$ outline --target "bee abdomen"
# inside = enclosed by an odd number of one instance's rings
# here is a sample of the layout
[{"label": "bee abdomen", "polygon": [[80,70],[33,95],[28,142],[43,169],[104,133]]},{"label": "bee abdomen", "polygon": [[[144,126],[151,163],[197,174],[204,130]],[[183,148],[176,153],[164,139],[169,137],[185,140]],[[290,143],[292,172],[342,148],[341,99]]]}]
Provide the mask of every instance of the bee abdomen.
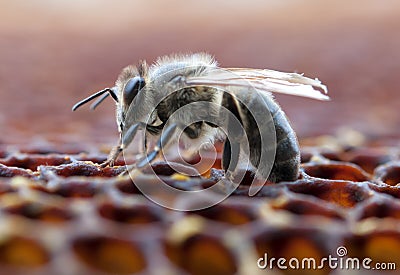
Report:
[{"label": "bee abdomen", "polygon": [[[258,116],[257,123],[253,116],[247,113],[246,118],[247,126],[246,131],[249,138],[250,152],[250,161],[256,168],[260,175],[272,182],[289,181],[297,180],[298,176],[300,161],[300,151],[296,135],[290,124],[289,120],[276,102],[270,97],[264,96],[260,103],[260,98],[253,98],[248,107],[256,111],[252,113]],[[271,169],[269,156],[275,152],[275,158]],[[276,147],[272,140],[267,139],[274,134],[275,136]],[[268,157],[260,158],[263,153]],[[275,133],[269,133],[272,129]],[[263,113],[262,117],[259,113]]]},{"label": "bee abdomen", "polygon": [[257,170],[257,174],[263,178],[273,182],[288,181],[296,180],[298,177],[300,161],[300,154],[299,147],[296,135],[289,122],[286,116],[277,103],[269,95],[262,95],[258,96],[249,93],[245,90],[240,90],[235,93],[235,98],[229,95],[224,94],[224,99],[221,104],[229,109],[237,117],[244,127],[247,139],[242,141],[248,144],[250,162]]},{"label": "bee abdomen", "polygon": [[276,134],[276,148],[275,161],[269,177],[268,179],[273,182],[288,181],[292,181],[297,179],[298,177],[300,161],[300,153],[299,146],[296,135],[290,124],[289,120],[281,109],[278,109],[276,113],[273,116]]}]

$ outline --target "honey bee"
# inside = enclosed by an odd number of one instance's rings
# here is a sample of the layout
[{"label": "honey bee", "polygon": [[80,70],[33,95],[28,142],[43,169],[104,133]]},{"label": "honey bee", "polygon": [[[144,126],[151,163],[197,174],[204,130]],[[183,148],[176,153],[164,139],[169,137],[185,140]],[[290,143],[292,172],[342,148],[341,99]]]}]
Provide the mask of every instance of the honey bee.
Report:
[{"label": "honey bee", "polygon": [[[119,75],[114,87],[104,89],[84,99],[73,106],[73,111],[92,100],[98,98],[92,105],[92,109],[96,108],[106,97],[111,96],[116,103],[116,118],[120,135],[119,142],[102,166],[112,166],[122,151],[128,147],[139,130],[145,130],[145,151],[142,158],[134,166],[139,169],[155,159],[163,148],[167,146],[175,138],[177,129],[182,130],[187,140],[195,142],[206,139],[213,141],[219,134],[220,125],[225,125],[228,138],[225,139],[222,154],[222,167],[226,173],[236,171],[243,153],[242,144],[244,139],[248,144],[248,155],[252,168],[256,170],[259,177],[272,182],[291,181],[298,179],[300,162],[300,150],[296,135],[286,115],[275,101],[271,92],[307,97],[319,100],[329,100],[326,87],[317,79],[311,79],[296,73],[288,73],[264,69],[236,68],[219,68],[214,58],[210,55],[203,53],[183,55],[174,55],[161,57],[150,67],[143,61],[137,66],[126,66]],[[175,112],[191,103],[209,103],[207,104],[194,105],[169,121]],[[153,135],[158,139],[154,148],[148,149],[146,138]],[[262,154],[275,156],[271,164],[266,163],[262,158]],[[233,114],[228,118],[220,112],[223,107]],[[276,142],[276,146],[269,146],[269,141],[262,138],[266,137]]]}]

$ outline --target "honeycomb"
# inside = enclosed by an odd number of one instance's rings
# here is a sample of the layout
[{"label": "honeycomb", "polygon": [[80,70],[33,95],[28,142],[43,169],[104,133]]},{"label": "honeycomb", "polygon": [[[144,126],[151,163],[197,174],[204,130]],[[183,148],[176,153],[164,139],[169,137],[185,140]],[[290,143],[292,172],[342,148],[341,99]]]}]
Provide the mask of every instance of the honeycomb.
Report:
[{"label": "honeycomb", "polygon": [[[361,146],[343,146],[325,147],[308,141],[302,147],[302,174],[296,182],[266,183],[254,198],[247,195],[252,174],[248,172],[237,189],[224,201],[210,208],[189,212],[176,211],[161,207],[149,200],[138,190],[129,177],[117,177],[124,169],[124,162],[120,159],[115,167],[100,168],[97,164],[105,160],[105,151],[93,147],[43,144],[15,148],[3,146],[0,151],[0,274],[235,274],[348,274],[349,270],[325,267],[303,270],[271,268],[261,269],[256,262],[264,256],[287,259],[311,257],[318,260],[331,255],[338,258],[338,247],[347,248],[347,257],[371,258],[373,262],[400,264],[400,152],[397,144],[366,143]],[[223,174],[217,161],[204,177],[186,177],[177,175],[166,162],[159,161],[152,165],[158,176],[169,185],[182,190],[200,190],[215,184]],[[199,203],[179,196],[174,203],[181,205],[189,205]],[[376,270],[352,270],[350,274],[377,274]]]}]

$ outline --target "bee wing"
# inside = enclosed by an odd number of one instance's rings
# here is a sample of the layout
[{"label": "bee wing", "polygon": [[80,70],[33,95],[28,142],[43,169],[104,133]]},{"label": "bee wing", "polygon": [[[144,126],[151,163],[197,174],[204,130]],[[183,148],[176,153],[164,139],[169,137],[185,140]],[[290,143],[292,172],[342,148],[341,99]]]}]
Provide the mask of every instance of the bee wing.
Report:
[{"label": "bee wing", "polygon": [[204,76],[190,77],[186,79],[186,84],[191,85],[203,85],[220,86],[224,87],[229,86],[239,86],[246,87],[251,86],[262,92],[270,92],[294,95],[321,100],[329,100],[327,87],[321,83],[318,79],[313,79],[306,77],[301,74],[281,72],[272,70],[262,69],[236,68],[227,68],[225,69],[217,69]]}]

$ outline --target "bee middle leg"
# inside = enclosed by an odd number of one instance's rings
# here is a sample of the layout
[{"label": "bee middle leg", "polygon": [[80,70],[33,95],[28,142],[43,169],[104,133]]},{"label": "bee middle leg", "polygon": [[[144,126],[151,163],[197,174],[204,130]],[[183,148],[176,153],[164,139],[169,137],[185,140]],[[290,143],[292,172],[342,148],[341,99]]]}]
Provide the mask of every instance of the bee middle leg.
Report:
[{"label": "bee middle leg", "polygon": [[194,139],[200,136],[203,121],[193,123],[188,126],[178,123],[173,123],[168,126],[163,130],[159,139],[156,146],[148,153],[146,157],[145,157],[136,164],[136,168],[141,168],[155,159],[164,147],[169,143],[175,132],[176,128],[184,129],[185,134],[190,138]]},{"label": "bee middle leg", "polygon": [[173,136],[175,131],[178,126],[178,124],[174,123],[165,128],[162,132],[160,137],[153,149],[152,151],[148,152],[146,156],[138,162],[136,163],[135,167],[137,168],[141,168],[145,166],[147,164],[153,161],[158,155],[161,151],[170,141]]}]

